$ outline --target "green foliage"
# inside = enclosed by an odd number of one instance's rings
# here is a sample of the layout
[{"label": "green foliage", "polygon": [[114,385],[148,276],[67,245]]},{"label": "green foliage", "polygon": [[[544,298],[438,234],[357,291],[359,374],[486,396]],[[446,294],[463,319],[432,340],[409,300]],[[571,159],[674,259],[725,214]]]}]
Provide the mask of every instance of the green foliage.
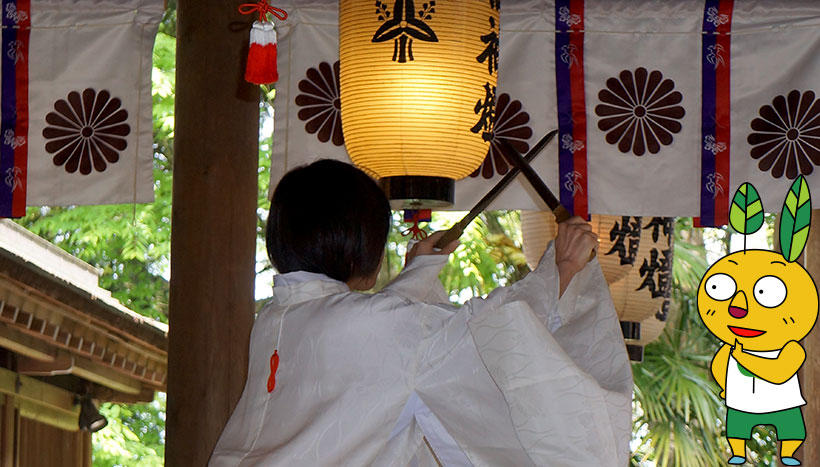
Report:
[{"label": "green foliage", "polygon": [[714,465],[717,458],[721,459],[726,451],[720,430],[720,420],[724,419],[722,403],[713,387],[709,364],[717,346],[697,315],[696,294],[700,279],[707,268],[702,240],[692,234],[691,219],[677,219],[675,231],[672,298],[673,306],[664,332],[659,339],[646,346],[643,363],[633,363],[634,399],[633,442],[635,446],[632,463],[638,466],[650,461],[658,465],[688,467]]},{"label": "green foliage", "polygon": [[[710,363],[720,343],[703,325],[698,315],[696,304],[696,295],[699,282],[707,267],[703,238],[705,230],[692,228],[691,219],[678,219],[676,223],[672,297],[673,306],[664,332],[658,340],[646,346],[643,363],[632,364],[635,386],[633,405],[633,450],[632,465],[678,466],[683,467],[720,465],[731,456],[725,436],[725,403],[719,396],[720,388],[711,376]],[[748,445],[748,458],[751,465],[775,465],[777,450],[774,433],[769,428],[757,427]],[[712,230],[708,234],[723,233],[719,237],[728,239],[728,228]],[[728,243],[722,243],[721,255],[728,253]]]},{"label": "green foliage", "polygon": [[725,412],[709,370],[709,363],[718,347],[698,318],[694,294],[681,293],[681,288],[675,287],[673,293],[677,312],[673,313],[661,338],[645,347],[644,362],[633,365],[635,388],[636,416],[633,422],[633,433],[645,433],[635,451],[637,460],[642,461],[650,460],[662,466],[690,467],[714,465],[726,455],[726,444],[721,432],[721,422],[725,417]]},{"label": "green foliage", "polygon": [[808,238],[811,216],[811,199],[808,184],[801,174],[792,185],[785,199],[782,212],[780,226],[780,243],[782,254],[787,261],[792,262],[798,259],[804,248]]},{"label": "green foliage", "polygon": [[497,287],[510,284],[525,276],[529,269],[521,249],[520,230],[520,214],[516,211],[492,211],[483,213],[471,223],[460,238],[461,244],[452,255],[440,275],[443,285],[453,301],[462,302],[473,296],[484,296]]},{"label": "green foliage", "polygon": [[682,242],[673,246],[674,250],[673,261],[673,286],[686,293],[692,293],[696,292],[702,277],[703,273],[706,269],[706,259],[703,251],[701,251]]},{"label": "green foliage", "polygon": [[[523,277],[529,270],[521,248],[520,227],[520,214],[516,211],[491,211],[483,213],[468,226],[460,238],[460,245],[450,257],[440,276],[445,289],[454,303],[462,303],[471,297],[486,295],[498,286],[510,284]],[[409,224],[404,223],[401,212],[394,211],[385,251],[385,258],[374,290],[379,290],[397,275],[402,269],[409,237],[402,234],[407,228]],[[445,230],[459,220],[465,213],[451,212],[433,212],[433,218],[426,230]]]},{"label": "green foliage", "polygon": [[751,183],[743,183],[735,193],[730,210],[730,214],[729,218],[730,224],[737,232],[745,235],[749,235],[759,230],[763,223],[764,219],[763,207],[762,202],[757,191]]},{"label": "green foliage", "polygon": [[151,467],[164,465],[164,446],[165,436],[164,427],[166,399],[164,393],[159,393],[154,401],[148,404],[131,405],[104,403],[99,408],[100,413],[108,419],[108,426],[93,435],[93,455],[95,467],[131,466],[135,465]]},{"label": "green foliage", "polygon": [[[262,86],[260,96],[260,123],[259,154],[257,171],[258,177],[258,187],[256,217],[256,266],[255,270],[257,274],[268,272],[273,269],[267,255],[265,240],[265,227],[270,203],[268,199],[270,182],[271,156],[273,145],[273,100],[275,96],[275,91],[273,87]],[[264,305],[268,299],[257,301],[257,309]],[[266,285],[272,286],[272,283]]]}]

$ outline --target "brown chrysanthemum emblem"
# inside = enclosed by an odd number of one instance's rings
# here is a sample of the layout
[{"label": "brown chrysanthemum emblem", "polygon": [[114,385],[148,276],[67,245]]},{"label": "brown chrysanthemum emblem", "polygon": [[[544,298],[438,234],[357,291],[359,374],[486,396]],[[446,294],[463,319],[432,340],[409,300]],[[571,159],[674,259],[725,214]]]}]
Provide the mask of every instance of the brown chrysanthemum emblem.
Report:
[{"label": "brown chrysanthemum emblem", "polygon": [[120,152],[127,148],[126,136],[130,133],[130,127],[126,122],[129,113],[123,108],[120,98],[112,98],[107,90],[98,91],[88,88],[81,92],[71,91],[66,98],[55,102],[53,111],[47,114],[45,120],[49,124],[42,133],[47,142],[45,148],[48,153],[53,155],[53,163],[57,166],[63,166],[68,173],[75,173],[78,169],[83,175],[91,174],[92,168],[99,172],[105,171],[108,165],[118,162]]},{"label": "brown chrysanthemum emblem", "polygon": [[295,102],[301,108],[298,113],[298,118],[306,122],[305,127],[306,131],[312,134],[317,134],[318,139],[322,142],[332,141],[333,145],[340,146],[344,145],[344,140],[341,123],[341,110],[339,75],[340,62],[336,61],[332,67],[326,62],[322,62],[318,68],[309,68],[306,73],[306,78],[300,81],[298,87],[302,93],[297,96]]},{"label": "brown chrysanthemum emblem", "polygon": [[521,102],[510,98],[509,94],[503,93],[498,97],[492,135],[487,155],[482,163],[470,176],[477,177],[481,174],[484,178],[489,179],[496,174],[503,175],[507,173],[509,168],[505,154],[506,150],[501,146],[500,140],[508,142],[515,150],[522,154],[526,153],[530,149],[527,141],[532,135],[532,130],[528,125],[530,118],[528,113],[523,111]]},{"label": "brown chrysanthemum emblem", "polygon": [[648,151],[653,154],[659,153],[662,145],[670,145],[673,141],[673,134],[680,132],[682,127],[679,121],[686,113],[681,105],[682,94],[674,90],[675,84],[671,79],[665,79],[660,71],[655,70],[650,72],[641,67],[632,72],[628,70],[621,71],[618,78],[609,78],[606,83],[607,88],[600,91],[598,95],[601,104],[596,106],[595,112],[600,118],[598,128],[606,133],[606,142],[616,145],[622,153],[631,152],[637,156],[642,156]]},{"label": "brown chrysanthemum emblem", "polygon": [[771,171],[772,177],[779,178],[785,174],[789,179],[795,179],[799,175],[808,175],[812,173],[815,165],[820,164],[820,100],[816,100],[814,91],[802,92],[793,89],[786,97],[780,95],[774,98],[771,105],[765,105],[759,109],[759,117],[751,121],[751,128],[755,131],[748,136],[747,141],[753,146],[750,153],[754,159],[759,159],[759,168],[763,171]]}]

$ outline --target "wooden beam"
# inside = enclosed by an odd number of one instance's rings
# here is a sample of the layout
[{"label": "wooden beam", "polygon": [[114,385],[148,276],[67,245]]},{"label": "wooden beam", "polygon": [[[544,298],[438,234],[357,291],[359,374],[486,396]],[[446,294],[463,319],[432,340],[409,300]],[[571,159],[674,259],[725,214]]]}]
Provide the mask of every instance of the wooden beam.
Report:
[{"label": "wooden beam", "polygon": [[55,349],[41,340],[22,333],[11,328],[6,323],[0,323],[0,346],[8,349],[20,355],[45,362],[53,362],[55,359]]},{"label": "wooden beam", "polygon": [[11,397],[14,406],[19,409],[20,415],[35,420],[66,430],[78,430],[79,406],[74,404],[74,394],[65,390],[30,377],[25,376],[0,367],[0,393]]},{"label": "wooden beam", "polygon": [[69,353],[62,353],[58,358],[54,358],[52,361],[45,361],[28,357],[23,355],[17,356],[17,372],[29,376],[50,376],[71,374],[74,365],[74,361]]},{"label": "wooden beam", "polygon": [[81,457],[82,463],[78,463],[77,465],[83,467],[92,467],[92,433],[85,431],[81,431],[78,436],[81,438],[82,452]]},{"label": "wooden beam", "polygon": [[19,412],[21,417],[67,431],[79,431],[79,405],[74,412],[68,412],[44,405],[25,399],[19,399],[18,404]]},{"label": "wooden beam", "polygon": [[142,383],[106,366],[89,359],[78,356],[73,356],[74,362],[71,370],[71,374],[96,383],[127,394],[136,395],[140,394],[144,388]]},{"label": "wooden beam", "polygon": [[95,386],[91,393],[93,398],[102,402],[112,402],[128,404],[133,404],[151,402],[155,399],[155,391],[150,388],[144,388],[142,392],[135,395],[122,393],[103,386]]},{"label": "wooden beam", "polygon": [[243,78],[251,18],[238,14],[236,3],[220,1],[178,0],[175,133],[169,321],[168,383],[166,465],[204,466],[243,389],[246,374],[248,345],[254,310],[254,276],[256,224],[259,100],[258,87],[246,83]]},{"label": "wooden beam", "polygon": [[99,384],[132,396],[141,395],[145,390],[144,382],[125,371],[121,371],[87,357],[70,353],[62,349],[51,348],[41,341],[0,322],[0,345],[20,354],[18,358],[18,373],[42,376],[51,376],[61,374],[71,374]]},{"label": "wooden beam", "polygon": [[167,350],[167,337],[163,331],[145,323],[143,318],[126,314],[76,286],[63,282],[34,265],[4,250],[0,250],[0,274],[5,282],[21,286],[32,292],[32,296],[38,296],[55,304],[75,310],[78,315],[117,336],[129,336],[156,350],[163,352]]},{"label": "wooden beam", "polygon": [[[808,404],[802,408],[807,437],[805,442],[798,452],[797,457],[806,466],[820,466],[820,325],[815,324],[814,330],[801,342],[806,352],[806,359],[799,373],[799,377],[802,393]],[[805,252],[806,268],[813,278],[816,285],[820,291],[820,210],[813,210],[808,242]]]}]

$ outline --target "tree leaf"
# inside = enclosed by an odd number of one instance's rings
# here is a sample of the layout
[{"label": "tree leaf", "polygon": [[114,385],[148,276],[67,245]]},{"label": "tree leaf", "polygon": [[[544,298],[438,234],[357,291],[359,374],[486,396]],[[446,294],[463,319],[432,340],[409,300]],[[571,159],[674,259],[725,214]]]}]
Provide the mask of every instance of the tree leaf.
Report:
[{"label": "tree leaf", "polygon": [[735,193],[730,210],[730,224],[734,230],[741,234],[748,235],[753,233],[760,229],[764,220],[763,205],[758,193],[754,186],[749,183],[743,183]]},{"label": "tree leaf", "polygon": [[811,217],[811,202],[809,186],[802,174],[795,180],[786,196],[783,207],[780,224],[780,241],[782,256],[791,263],[799,258],[807,242]]}]

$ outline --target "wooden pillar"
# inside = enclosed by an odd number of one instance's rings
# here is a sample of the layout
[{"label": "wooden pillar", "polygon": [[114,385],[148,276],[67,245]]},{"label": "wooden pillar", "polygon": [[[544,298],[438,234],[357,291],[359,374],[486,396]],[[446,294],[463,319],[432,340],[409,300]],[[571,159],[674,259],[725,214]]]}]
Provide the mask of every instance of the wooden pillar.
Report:
[{"label": "wooden pillar", "polygon": [[2,406],[0,406],[0,467],[18,467],[19,441],[19,413],[14,404],[14,398],[8,395],[3,396]]},{"label": "wooden pillar", "polygon": [[81,438],[79,442],[81,446],[80,451],[81,451],[80,458],[81,462],[77,463],[78,466],[85,467],[93,467],[92,458],[93,451],[92,440],[92,435],[90,432],[82,431],[78,437]]},{"label": "wooden pillar", "polygon": [[[802,393],[808,404],[802,408],[807,432],[807,439],[799,451],[797,456],[805,466],[820,466],[820,324],[815,324],[814,328],[802,343],[807,355],[799,374]],[[813,210],[809,238],[805,252],[806,268],[813,278],[820,291],[820,210]]]},{"label": "wooden pillar", "polygon": [[246,375],[249,335],[253,320],[258,148],[259,88],[244,82],[243,75],[251,18],[237,13],[237,3],[220,0],[178,0],[175,134],[175,149],[173,169],[173,192],[169,332],[166,466],[204,466],[242,391]]}]

